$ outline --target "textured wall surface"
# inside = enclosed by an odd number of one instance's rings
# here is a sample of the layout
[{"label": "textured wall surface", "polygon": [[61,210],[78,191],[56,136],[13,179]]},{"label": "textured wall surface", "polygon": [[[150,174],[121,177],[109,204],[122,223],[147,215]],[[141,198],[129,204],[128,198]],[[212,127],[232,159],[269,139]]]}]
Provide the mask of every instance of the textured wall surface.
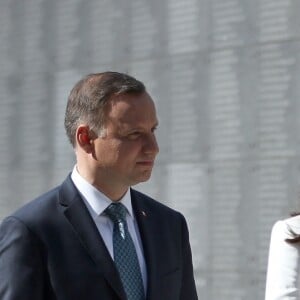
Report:
[{"label": "textured wall surface", "polygon": [[158,135],[161,150],[152,179],[138,188],[184,213],[189,223],[199,298],[207,300],[244,300],[263,299],[270,228],[276,219],[286,217],[292,211],[300,209],[299,189],[300,167],[300,1],[294,0],[91,0],[25,0],[0,0],[0,199],[0,218],[34,197],[61,182],[74,165],[74,154],[64,135],[63,118],[67,95],[74,83],[87,73],[111,70],[127,72],[144,81],[156,103],[160,120]]}]

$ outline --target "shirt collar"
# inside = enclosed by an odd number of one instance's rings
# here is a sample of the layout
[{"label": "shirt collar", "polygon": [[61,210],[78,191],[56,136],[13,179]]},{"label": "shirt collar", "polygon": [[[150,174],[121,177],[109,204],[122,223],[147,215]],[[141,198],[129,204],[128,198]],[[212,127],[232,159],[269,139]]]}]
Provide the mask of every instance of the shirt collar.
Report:
[{"label": "shirt collar", "polygon": [[[110,199],[103,193],[92,185],[85,179],[80,175],[75,165],[71,174],[71,178],[76,187],[83,198],[88,204],[88,208],[93,211],[92,212],[94,216],[98,216],[104,212],[104,211],[113,201]],[[130,190],[129,188],[119,202],[123,204],[126,208],[130,216],[134,218],[132,207]]]}]

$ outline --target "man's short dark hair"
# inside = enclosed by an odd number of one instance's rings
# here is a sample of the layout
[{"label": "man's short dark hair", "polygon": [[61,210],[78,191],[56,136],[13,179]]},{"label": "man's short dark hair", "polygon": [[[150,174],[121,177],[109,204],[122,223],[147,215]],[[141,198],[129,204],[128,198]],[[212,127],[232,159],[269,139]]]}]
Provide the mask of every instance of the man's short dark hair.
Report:
[{"label": "man's short dark hair", "polygon": [[133,77],[123,73],[113,72],[108,72],[89,74],[76,83],[69,95],[65,115],[65,119],[64,123],[66,132],[71,143],[75,148],[75,136],[77,128],[80,124],[87,124],[90,128],[92,130],[99,133],[105,124],[105,109],[107,104],[114,96],[122,94],[134,93],[138,94],[146,92],[144,84]]}]

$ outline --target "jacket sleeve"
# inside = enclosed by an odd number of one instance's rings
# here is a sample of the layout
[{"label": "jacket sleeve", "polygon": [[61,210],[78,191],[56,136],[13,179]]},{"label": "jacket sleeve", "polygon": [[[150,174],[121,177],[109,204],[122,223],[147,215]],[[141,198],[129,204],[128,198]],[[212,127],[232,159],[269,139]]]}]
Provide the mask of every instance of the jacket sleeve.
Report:
[{"label": "jacket sleeve", "polygon": [[22,222],[15,218],[9,217],[3,221],[0,227],[0,299],[5,300],[30,300],[43,300],[43,275],[40,251],[38,251],[37,240],[27,227]]},{"label": "jacket sleeve", "polygon": [[187,225],[186,221],[184,217],[182,217],[182,244],[183,264],[182,266],[183,268],[182,284],[180,298],[182,300],[190,299],[188,300],[198,300],[194,277],[193,269],[192,256],[189,238],[189,234]]},{"label": "jacket sleeve", "polygon": [[299,244],[291,244],[285,241],[285,239],[290,237],[289,232],[289,227],[285,221],[278,221],[273,227],[271,235],[267,273],[266,288],[265,300],[294,300],[299,299],[299,292],[298,288],[299,280],[299,252],[300,248]]}]

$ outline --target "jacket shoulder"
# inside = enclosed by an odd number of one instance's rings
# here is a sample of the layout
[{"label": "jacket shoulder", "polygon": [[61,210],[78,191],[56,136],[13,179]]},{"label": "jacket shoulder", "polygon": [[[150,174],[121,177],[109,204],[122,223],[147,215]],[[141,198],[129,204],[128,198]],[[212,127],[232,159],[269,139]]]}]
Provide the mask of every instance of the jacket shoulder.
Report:
[{"label": "jacket shoulder", "polygon": [[39,218],[39,216],[45,216],[45,214],[49,214],[57,204],[57,202],[58,196],[60,187],[56,187],[32,200],[28,202],[19,208],[15,211],[9,216],[7,217],[12,217],[24,222]]},{"label": "jacket shoulder", "polygon": [[166,214],[175,216],[179,217],[183,217],[183,215],[178,211],[166,205],[141,192],[134,189],[131,189],[131,193],[133,204],[134,205],[142,206],[144,208],[149,211],[152,211],[156,213],[162,214]]},{"label": "jacket shoulder", "polygon": [[37,219],[40,215],[43,218],[48,215],[50,217],[54,210],[57,210],[62,205],[58,205],[60,201],[63,204],[65,198],[70,198],[71,200],[77,195],[77,191],[69,175],[63,183],[44,193],[24,205],[15,211],[11,216],[23,220]]}]

